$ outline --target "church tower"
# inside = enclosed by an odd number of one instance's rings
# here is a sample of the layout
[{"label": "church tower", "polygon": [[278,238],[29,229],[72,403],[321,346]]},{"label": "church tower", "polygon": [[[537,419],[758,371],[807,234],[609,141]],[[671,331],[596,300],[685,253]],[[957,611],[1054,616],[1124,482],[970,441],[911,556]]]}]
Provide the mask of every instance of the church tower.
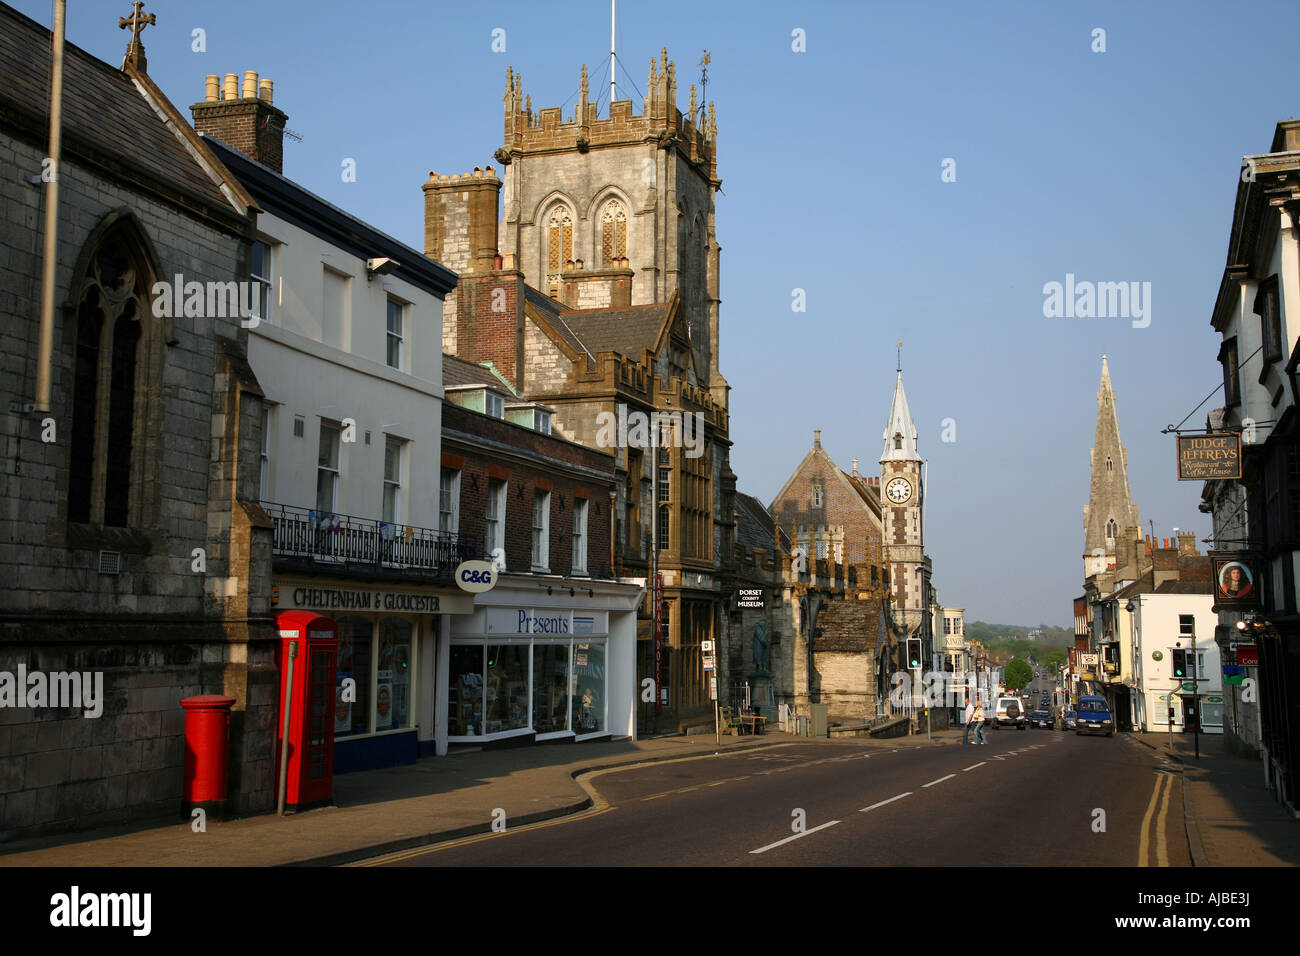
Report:
[{"label": "church tower", "polygon": [[880,483],[884,547],[886,551],[895,621],[909,632],[921,627],[926,609],[922,570],[925,562],[922,517],[924,493],[922,478],[922,462],[917,449],[918,432],[913,423],[906,399],[900,366],[888,424],[883,434],[884,445],[880,461],[881,475]]},{"label": "church tower", "polygon": [[692,85],[686,114],[677,109],[677,70],[664,49],[657,63],[652,57],[642,114],[634,114],[631,99],[613,100],[604,119],[591,95],[586,67],[582,68],[576,105],[567,119],[559,106],[533,110],[531,96],[524,93],[521,75],[508,68],[505,96],[504,144],[495,157],[505,166],[503,214],[499,229],[499,248],[508,263],[513,259],[529,285],[575,308],[617,308],[669,301],[677,292],[696,358],[694,376],[720,405],[727,406],[727,386],[718,369],[719,293],[719,247],[715,234],[717,122],[714,106],[701,104]]},{"label": "church tower", "polygon": [[1121,442],[1114,391],[1110,379],[1107,361],[1103,355],[1100,387],[1097,394],[1098,408],[1094,445],[1090,453],[1091,479],[1089,504],[1084,507],[1085,541],[1085,578],[1116,566],[1116,542],[1121,536],[1141,527],[1137,506],[1132,500],[1127,473],[1127,453]]}]

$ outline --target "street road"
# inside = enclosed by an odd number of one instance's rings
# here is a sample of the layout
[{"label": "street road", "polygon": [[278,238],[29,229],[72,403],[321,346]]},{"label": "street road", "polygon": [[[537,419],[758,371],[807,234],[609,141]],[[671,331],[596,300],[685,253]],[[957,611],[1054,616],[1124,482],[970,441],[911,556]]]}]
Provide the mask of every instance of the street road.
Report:
[{"label": "street road", "polygon": [[1078,737],[1060,731],[990,731],[988,745],[891,746],[881,741],[828,741],[783,743],[755,751],[654,764],[584,777],[597,805],[583,814],[525,827],[509,828],[504,831],[380,857],[368,863],[395,866],[624,865],[770,865],[1190,866],[1177,767],[1129,737]]}]

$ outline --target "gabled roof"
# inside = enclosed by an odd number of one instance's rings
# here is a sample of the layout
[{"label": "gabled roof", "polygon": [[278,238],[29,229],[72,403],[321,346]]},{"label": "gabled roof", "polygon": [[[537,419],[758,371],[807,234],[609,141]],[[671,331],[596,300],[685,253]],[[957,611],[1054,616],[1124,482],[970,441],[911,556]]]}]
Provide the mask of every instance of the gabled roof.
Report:
[{"label": "gabled roof", "polygon": [[760,548],[773,551],[774,539],[779,539],[782,551],[789,551],[789,540],[787,535],[777,527],[772,516],[759,500],[750,495],[737,491],[736,496],[736,514],[737,518],[736,539],[737,544],[747,549]]},{"label": "gabled roof", "polygon": [[639,360],[645,350],[654,350],[668,315],[668,303],[655,303],[646,305],[615,309],[565,310],[561,316],[588,351],[593,354],[603,351],[615,351],[627,357]]},{"label": "gabled roof", "polygon": [[[101,174],[127,183],[132,189],[161,197],[170,202],[237,226],[255,204],[216,159],[202,147],[191,127],[145,74],[113,67],[71,43],[64,43],[62,158],[90,166]],[[10,7],[0,4],[0,112],[6,125],[45,147],[48,136],[52,43],[52,32]]]},{"label": "gabled roof", "polygon": [[484,386],[502,390],[513,396],[519,395],[505,378],[490,363],[474,363],[443,352],[443,388],[459,386]]}]

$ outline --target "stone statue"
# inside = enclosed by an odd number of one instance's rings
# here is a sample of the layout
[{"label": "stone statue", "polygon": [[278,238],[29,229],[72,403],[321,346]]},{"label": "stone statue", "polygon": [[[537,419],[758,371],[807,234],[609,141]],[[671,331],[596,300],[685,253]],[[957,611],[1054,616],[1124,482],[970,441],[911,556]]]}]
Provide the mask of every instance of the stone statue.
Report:
[{"label": "stone statue", "polygon": [[756,625],[753,632],[752,644],[755,674],[765,676],[769,675],[768,652],[769,642],[767,636],[767,626],[765,620],[760,620]]}]

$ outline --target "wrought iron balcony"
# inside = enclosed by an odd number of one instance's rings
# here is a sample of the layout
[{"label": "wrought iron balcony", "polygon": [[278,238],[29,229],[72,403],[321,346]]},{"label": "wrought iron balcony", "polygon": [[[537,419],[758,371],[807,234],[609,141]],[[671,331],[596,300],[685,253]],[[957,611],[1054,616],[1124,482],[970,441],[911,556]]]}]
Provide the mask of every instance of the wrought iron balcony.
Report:
[{"label": "wrought iron balcony", "polygon": [[277,568],[305,571],[441,581],[452,581],[455,568],[464,560],[485,559],[482,543],[437,530],[265,502],[262,506],[274,522],[273,561]]}]

